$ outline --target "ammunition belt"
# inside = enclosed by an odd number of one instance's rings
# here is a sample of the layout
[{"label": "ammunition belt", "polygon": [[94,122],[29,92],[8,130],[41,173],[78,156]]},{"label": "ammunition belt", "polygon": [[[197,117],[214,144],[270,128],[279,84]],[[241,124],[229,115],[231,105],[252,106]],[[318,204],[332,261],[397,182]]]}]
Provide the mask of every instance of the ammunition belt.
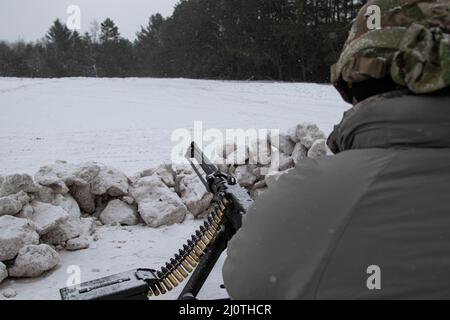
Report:
[{"label": "ammunition belt", "polygon": [[181,249],[162,267],[156,273],[158,281],[150,285],[150,289],[147,295],[151,297],[165,294],[176,287],[187,278],[193,271],[206,251],[208,246],[216,237],[218,232],[224,222],[226,205],[229,202],[225,199],[214,203],[213,208],[204,222]]}]

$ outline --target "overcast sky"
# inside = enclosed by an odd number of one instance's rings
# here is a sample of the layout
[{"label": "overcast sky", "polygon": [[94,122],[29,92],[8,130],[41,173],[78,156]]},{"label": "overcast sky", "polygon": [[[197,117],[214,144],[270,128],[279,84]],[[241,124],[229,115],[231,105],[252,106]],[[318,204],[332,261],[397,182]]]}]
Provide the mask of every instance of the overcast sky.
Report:
[{"label": "overcast sky", "polygon": [[135,38],[135,32],[139,30],[141,25],[146,25],[150,16],[159,12],[164,16],[168,16],[172,14],[174,6],[179,0],[0,0],[0,40],[14,41],[20,38],[26,41],[34,41],[43,37],[54,20],[58,18],[65,22],[69,16],[66,12],[69,5],[76,5],[80,7],[81,11],[81,32],[89,31],[90,23],[95,19],[100,22],[109,17],[115,21],[119,28],[121,35],[131,40]]}]

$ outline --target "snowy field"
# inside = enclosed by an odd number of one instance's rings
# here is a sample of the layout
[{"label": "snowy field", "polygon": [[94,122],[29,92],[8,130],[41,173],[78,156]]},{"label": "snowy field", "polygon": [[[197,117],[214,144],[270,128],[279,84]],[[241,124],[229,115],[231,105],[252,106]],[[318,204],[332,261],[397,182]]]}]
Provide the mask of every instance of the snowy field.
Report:
[{"label": "snowy field", "polygon": [[235,82],[171,79],[97,79],[25,80],[0,78],[0,149],[1,161],[0,174],[16,172],[35,173],[41,165],[52,163],[56,160],[64,160],[75,163],[94,161],[105,163],[130,174],[169,160],[172,145],[170,138],[173,130],[180,128],[192,128],[196,120],[203,121],[206,128],[260,128],[285,130],[302,121],[312,121],[328,134],[334,124],[341,118],[346,106],[335,90],[330,86],[310,84],[285,83]]},{"label": "snowy field", "polygon": [[[117,168],[130,175],[142,170],[170,160],[170,154],[173,144],[169,138],[175,129],[184,128],[191,129],[196,121],[203,121],[205,128],[261,128],[286,130],[299,122],[306,121],[315,123],[328,135],[334,124],[341,120],[342,114],[348,107],[331,86],[310,84],[257,82],[217,81],[174,79],[20,79],[0,78],[0,174],[21,173],[33,174],[43,165],[52,163],[56,160],[64,160],[74,163],[97,161]],[[61,262],[58,268],[37,279],[21,280],[8,280],[0,285],[0,291],[10,287],[18,292],[17,299],[59,299],[58,289],[64,286],[67,278],[66,269],[71,265],[81,266],[83,281],[139,267],[156,267],[169,258],[192,232],[199,222],[187,220],[183,224],[159,229],[144,227],[100,227],[97,232],[99,239],[88,249],[75,252],[61,252]],[[226,294],[218,287],[222,283],[219,263],[200,296],[213,299],[222,297]],[[179,290],[164,297],[175,298]]]}]

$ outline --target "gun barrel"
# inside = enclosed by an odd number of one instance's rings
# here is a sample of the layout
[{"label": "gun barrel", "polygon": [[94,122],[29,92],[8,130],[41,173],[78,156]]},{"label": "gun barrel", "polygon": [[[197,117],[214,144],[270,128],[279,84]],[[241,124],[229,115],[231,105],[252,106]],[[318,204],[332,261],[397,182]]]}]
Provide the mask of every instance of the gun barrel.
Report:
[{"label": "gun barrel", "polygon": [[210,175],[215,173],[219,171],[218,169],[203,152],[198,146],[195,142],[192,142],[186,154],[186,158],[192,163],[192,159],[195,159],[202,169],[206,174],[206,175]]}]

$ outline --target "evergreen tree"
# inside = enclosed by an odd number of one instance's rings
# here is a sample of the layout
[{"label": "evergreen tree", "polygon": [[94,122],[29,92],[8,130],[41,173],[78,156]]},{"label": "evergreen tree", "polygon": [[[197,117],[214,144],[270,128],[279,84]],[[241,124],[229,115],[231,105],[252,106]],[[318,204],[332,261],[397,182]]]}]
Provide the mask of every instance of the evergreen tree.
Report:
[{"label": "evergreen tree", "polygon": [[133,52],[133,46],[130,41],[120,37],[119,29],[111,19],[107,18],[101,25],[100,42],[97,52],[97,71],[100,77],[124,77],[134,75],[136,70],[135,63],[136,61]]},{"label": "evergreen tree", "polygon": [[51,74],[56,77],[73,76],[78,76],[83,75],[82,71],[83,67],[82,65],[84,52],[81,50],[82,46],[82,40],[78,32],[70,30],[57,19],[50,28],[46,36],[47,42],[47,68],[51,70]]},{"label": "evergreen tree", "polygon": [[0,76],[14,76],[14,66],[11,60],[12,56],[15,54],[11,49],[7,43],[2,41],[1,43],[0,41]]},{"label": "evergreen tree", "polygon": [[67,26],[61,23],[59,19],[57,19],[50,28],[47,34],[46,33],[46,38],[51,45],[55,46],[56,49],[62,52],[69,50],[71,46],[73,38],[78,36],[78,34],[73,34],[71,30],[67,28]]},{"label": "evergreen tree", "polygon": [[119,41],[120,37],[120,32],[119,34],[118,28],[115,24],[111,19],[107,18],[102,24],[101,22],[101,29],[100,40],[102,43],[109,42],[115,42]]},{"label": "evergreen tree", "polygon": [[164,76],[167,70],[160,64],[163,59],[162,54],[163,41],[162,43],[162,27],[164,23],[164,18],[159,14],[151,16],[146,27],[141,27],[141,31],[136,34],[137,38],[135,42],[135,49],[138,65],[140,66],[139,71],[140,75]]}]

